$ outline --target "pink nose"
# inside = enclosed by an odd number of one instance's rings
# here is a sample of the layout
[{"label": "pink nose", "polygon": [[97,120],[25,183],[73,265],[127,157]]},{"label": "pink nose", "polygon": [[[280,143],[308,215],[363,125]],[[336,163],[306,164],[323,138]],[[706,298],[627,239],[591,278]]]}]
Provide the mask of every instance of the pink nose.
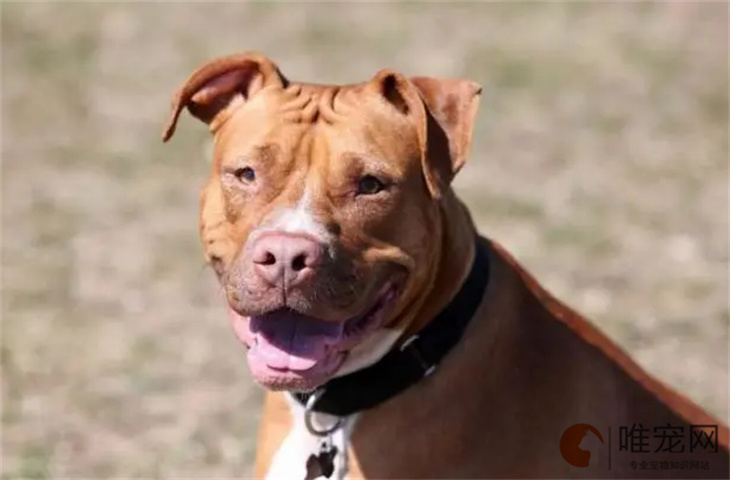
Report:
[{"label": "pink nose", "polygon": [[289,287],[302,283],[312,276],[321,263],[324,256],[324,247],[317,241],[309,237],[301,235],[280,233],[273,233],[264,235],[257,239],[253,247],[252,259],[256,273],[270,285],[285,285]]}]

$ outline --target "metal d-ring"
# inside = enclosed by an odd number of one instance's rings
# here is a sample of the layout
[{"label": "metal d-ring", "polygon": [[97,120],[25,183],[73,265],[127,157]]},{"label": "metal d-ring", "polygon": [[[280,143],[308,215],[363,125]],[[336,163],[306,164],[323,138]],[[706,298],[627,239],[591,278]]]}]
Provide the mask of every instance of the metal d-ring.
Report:
[{"label": "metal d-ring", "polygon": [[305,425],[310,434],[317,436],[324,437],[331,435],[341,427],[344,419],[341,417],[337,417],[337,420],[333,426],[324,430],[317,430],[312,422],[313,408],[316,403],[324,393],[324,389],[319,389],[312,393],[307,402],[305,408],[304,419]]}]

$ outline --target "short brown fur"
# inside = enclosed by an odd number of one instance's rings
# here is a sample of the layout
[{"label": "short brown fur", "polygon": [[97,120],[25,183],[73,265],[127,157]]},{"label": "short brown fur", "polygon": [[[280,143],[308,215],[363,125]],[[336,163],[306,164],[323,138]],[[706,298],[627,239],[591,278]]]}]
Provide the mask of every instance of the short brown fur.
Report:
[{"label": "short brown fur", "polygon": [[[164,139],[169,139],[183,107],[209,125],[215,136],[214,166],[201,198],[201,235],[207,258],[219,274],[230,304],[241,310],[266,307],[267,298],[242,298],[242,286],[256,289],[246,265],[248,235],[276,209],[292,205],[305,189],[313,195],[313,211],[337,238],[338,259],[312,288],[330,293],[325,306],[308,305],[304,294],[301,305],[313,315],[334,321],[362,307],[382,279],[403,275],[407,283],[389,322],[412,334],[428,323],[452,299],[469,270],[476,231],[467,210],[448,185],[466,161],[481,89],[473,82],[422,77],[408,78],[388,69],[377,73],[370,81],[358,85],[334,86],[291,83],[268,58],[253,53],[219,58],[197,70],[176,95]],[[728,429],[693,403],[645,373],[625,352],[572,309],[552,296],[497,243],[483,239],[493,252],[488,289],[461,342],[450,352],[435,374],[384,403],[360,414],[351,440],[349,478],[591,478],[682,477],[728,478]],[[688,458],[670,453],[633,454],[616,451],[619,428],[637,423],[649,428],[664,426],[718,425],[718,453],[695,453],[690,459],[708,462],[709,470],[634,470],[630,461],[666,462]],[[604,435],[613,431],[613,458],[601,454],[586,468],[571,467],[559,454],[560,434],[577,422],[589,424]],[[255,470],[256,477],[263,477],[292,424],[284,394],[271,392],[266,395]],[[352,200],[352,181],[364,171],[376,171],[394,180],[393,192],[367,204]],[[262,186],[240,187],[231,180],[230,173],[246,162],[253,162],[267,181]],[[338,277],[340,271],[349,271],[350,277]],[[335,288],[345,280],[347,291]]]}]

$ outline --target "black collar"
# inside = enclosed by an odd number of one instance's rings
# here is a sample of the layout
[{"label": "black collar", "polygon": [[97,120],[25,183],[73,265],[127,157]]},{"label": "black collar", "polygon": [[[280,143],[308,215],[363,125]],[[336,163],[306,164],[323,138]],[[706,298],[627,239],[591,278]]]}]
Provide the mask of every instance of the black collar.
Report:
[{"label": "black collar", "polygon": [[[341,377],[334,378],[315,391],[322,396],[312,405],[312,410],[337,416],[346,416],[375,406],[398,394],[423,378],[431,374],[441,361],[456,344],[481,303],[489,278],[489,260],[490,250],[486,240],[477,237],[474,260],[469,275],[456,295],[440,314],[418,333],[406,340],[401,346],[388,352],[381,360],[370,366]],[[314,392],[292,394],[300,404],[305,405]]]}]

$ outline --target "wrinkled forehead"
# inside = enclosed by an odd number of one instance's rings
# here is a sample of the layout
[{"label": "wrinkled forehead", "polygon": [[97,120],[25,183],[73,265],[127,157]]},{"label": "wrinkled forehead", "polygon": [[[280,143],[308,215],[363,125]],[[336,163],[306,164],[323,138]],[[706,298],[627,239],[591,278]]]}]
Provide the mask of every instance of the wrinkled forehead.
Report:
[{"label": "wrinkled forehead", "polygon": [[240,155],[274,145],[278,155],[287,159],[306,158],[326,156],[332,159],[343,159],[356,156],[374,162],[386,162],[397,171],[405,171],[409,160],[420,152],[416,127],[408,117],[400,113],[375,92],[368,90],[365,85],[331,86],[296,84],[285,89],[265,89],[245,103],[234,104],[230,119],[220,128],[218,143],[222,150],[235,150]]}]

